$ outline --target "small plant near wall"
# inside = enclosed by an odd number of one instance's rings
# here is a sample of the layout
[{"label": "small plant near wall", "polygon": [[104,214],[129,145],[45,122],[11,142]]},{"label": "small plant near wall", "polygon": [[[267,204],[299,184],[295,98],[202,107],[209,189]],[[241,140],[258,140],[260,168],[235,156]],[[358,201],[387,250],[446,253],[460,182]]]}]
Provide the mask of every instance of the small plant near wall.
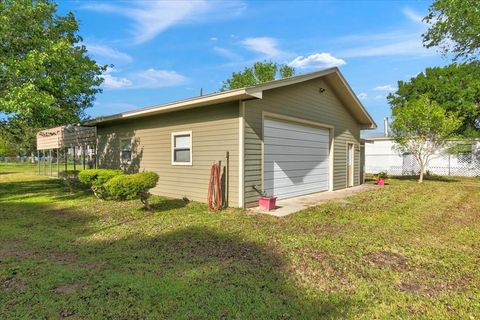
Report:
[{"label": "small plant near wall", "polygon": [[388,177],[387,172],[383,171],[382,171],[378,173],[373,175],[373,176],[375,180],[375,184],[382,186],[385,185],[385,181],[387,178]]},{"label": "small plant near wall", "polygon": [[277,197],[273,196],[269,196],[265,190],[259,190],[256,186],[251,187],[261,195],[258,199],[259,203],[259,207],[263,210],[269,211],[275,209],[276,207],[276,201]]}]

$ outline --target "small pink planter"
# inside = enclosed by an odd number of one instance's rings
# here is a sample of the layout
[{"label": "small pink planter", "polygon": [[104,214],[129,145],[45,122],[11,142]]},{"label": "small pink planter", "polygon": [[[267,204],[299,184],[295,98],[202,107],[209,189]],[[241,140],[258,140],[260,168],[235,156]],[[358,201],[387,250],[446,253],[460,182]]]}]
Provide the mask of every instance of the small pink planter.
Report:
[{"label": "small pink planter", "polygon": [[376,183],[376,184],[380,186],[384,186],[385,184],[385,180],[382,178],[381,178],[377,180]]},{"label": "small pink planter", "polygon": [[276,201],[277,197],[268,197],[262,196],[258,198],[260,208],[263,210],[269,211],[275,209],[276,205]]}]

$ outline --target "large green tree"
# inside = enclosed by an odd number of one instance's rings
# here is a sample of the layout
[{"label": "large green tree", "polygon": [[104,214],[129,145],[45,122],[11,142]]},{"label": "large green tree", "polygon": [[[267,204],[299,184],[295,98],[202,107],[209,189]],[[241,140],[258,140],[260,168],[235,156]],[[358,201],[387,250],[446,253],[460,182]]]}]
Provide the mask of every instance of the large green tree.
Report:
[{"label": "large green tree", "polygon": [[449,142],[448,140],[454,137],[457,130],[462,125],[462,120],[457,113],[452,112],[448,112],[436,102],[431,100],[427,95],[422,95],[417,98],[406,101],[404,104],[395,106],[392,109],[393,120],[391,124],[391,128],[392,136],[396,143],[396,149],[403,153],[409,153],[413,155],[418,163],[420,168],[419,182],[422,182],[426,167],[432,155],[446,147]]},{"label": "large green tree", "polygon": [[480,133],[480,62],[472,62],[465,64],[453,64],[443,67],[438,67],[428,68],[423,72],[412,78],[408,81],[399,81],[397,91],[389,95],[387,98],[391,106],[395,108],[400,108],[408,102],[416,99],[425,94],[430,100],[434,101],[448,112],[453,112],[461,115],[463,120],[462,125],[457,129],[457,133],[466,137],[478,136]]},{"label": "large green tree", "polygon": [[85,117],[84,110],[92,105],[96,94],[102,90],[98,87],[102,81],[101,74],[107,67],[99,65],[87,55],[87,49],[81,44],[82,39],[78,34],[78,22],[71,12],[62,17],[56,13],[57,5],[47,0],[0,0],[0,128],[4,139],[16,141],[25,146],[32,145],[32,132],[38,129],[69,123],[75,123]]},{"label": "large green tree", "polygon": [[0,137],[0,157],[7,156],[16,156],[18,153],[18,147],[15,145],[14,145],[8,141],[6,141]]},{"label": "large green tree", "polygon": [[452,52],[456,59],[478,59],[480,52],[480,2],[477,0],[435,0],[429,9],[428,15],[424,19],[431,26],[423,36],[424,45],[427,47],[440,47],[445,54]]},{"label": "large green tree", "polygon": [[281,78],[291,77],[296,74],[294,68],[284,64],[279,64],[269,61],[264,61],[262,62],[257,62],[251,67],[245,67],[243,71],[232,73],[231,77],[223,82],[222,91],[227,90],[241,88],[251,86]]}]

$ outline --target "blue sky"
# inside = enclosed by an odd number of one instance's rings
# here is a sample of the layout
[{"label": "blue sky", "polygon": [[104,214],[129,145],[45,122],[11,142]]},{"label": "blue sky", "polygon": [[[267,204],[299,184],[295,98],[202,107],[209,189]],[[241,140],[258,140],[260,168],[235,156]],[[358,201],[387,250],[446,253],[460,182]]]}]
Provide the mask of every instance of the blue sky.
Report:
[{"label": "blue sky", "polygon": [[420,20],[426,14],[430,1],[298,1],[292,2],[254,1],[210,2],[206,1],[146,2],[88,2],[65,1],[58,4],[60,13],[73,11],[80,23],[80,33],[91,55],[100,63],[115,65],[104,76],[103,93],[98,95],[94,107],[87,110],[90,116],[105,115],[196,96],[202,87],[204,93],[217,92],[225,78],[258,60],[270,60],[295,66],[298,73],[305,73],[337,65],[381,128],[383,117],[391,114],[385,96],[395,88],[398,80],[407,80],[429,66],[443,65],[450,62],[434,49],[422,48],[421,35],[428,27]]}]

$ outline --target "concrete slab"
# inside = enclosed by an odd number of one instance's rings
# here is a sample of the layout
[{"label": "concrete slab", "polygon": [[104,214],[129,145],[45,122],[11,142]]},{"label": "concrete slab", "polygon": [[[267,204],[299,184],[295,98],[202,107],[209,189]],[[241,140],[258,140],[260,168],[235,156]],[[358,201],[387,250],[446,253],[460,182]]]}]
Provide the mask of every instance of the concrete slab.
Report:
[{"label": "concrete slab", "polygon": [[353,187],[329,192],[322,192],[291,198],[279,200],[276,202],[277,208],[271,211],[263,211],[258,206],[249,210],[253,213],[263,213],[279,217],[283,217],[310,207],[315,206],[330,201],[337,200],[341,200],[356,193],[377,188],[378,186],[370,184],[364,184],[362,185]]}]

